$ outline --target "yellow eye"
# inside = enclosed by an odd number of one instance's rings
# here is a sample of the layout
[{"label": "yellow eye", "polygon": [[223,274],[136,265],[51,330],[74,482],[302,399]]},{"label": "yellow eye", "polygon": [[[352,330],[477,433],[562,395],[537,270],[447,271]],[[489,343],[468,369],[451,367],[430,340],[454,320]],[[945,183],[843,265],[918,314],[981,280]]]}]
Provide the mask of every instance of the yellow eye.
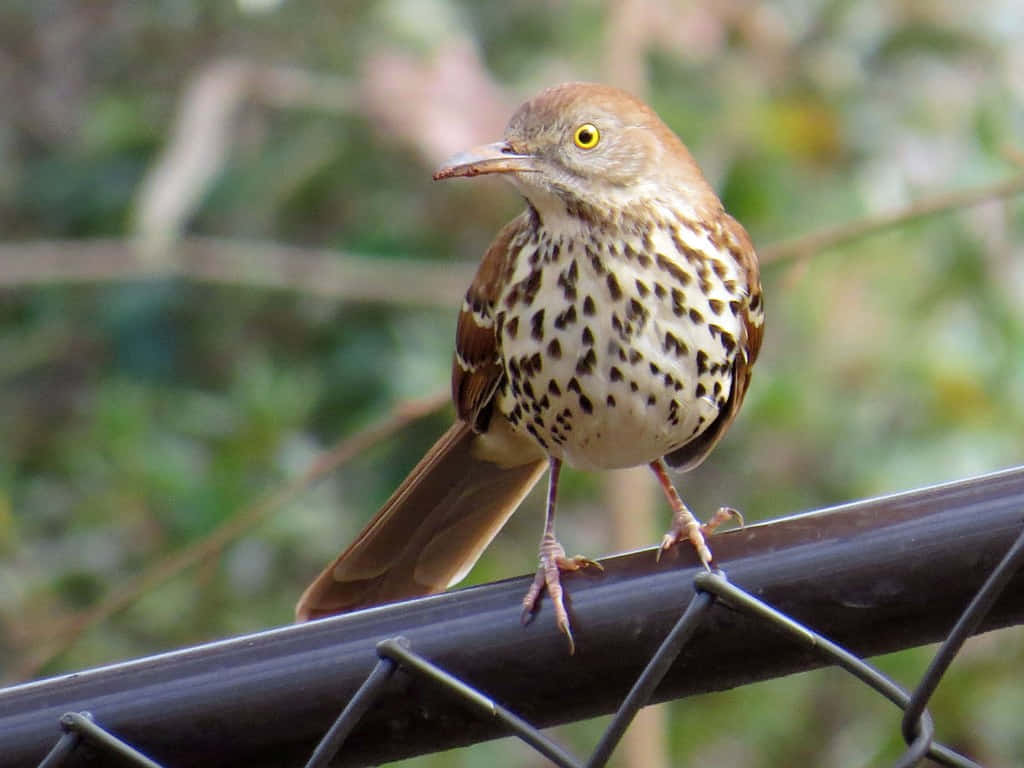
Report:
[{"label": "yellow eye", "polygon": [[573,138],[575,145],[582,149],[588,150],[594,148],[599,142],[600,138],[600,134],[596,126],[590,123],[585,123],[577,128],[574,133]]}]

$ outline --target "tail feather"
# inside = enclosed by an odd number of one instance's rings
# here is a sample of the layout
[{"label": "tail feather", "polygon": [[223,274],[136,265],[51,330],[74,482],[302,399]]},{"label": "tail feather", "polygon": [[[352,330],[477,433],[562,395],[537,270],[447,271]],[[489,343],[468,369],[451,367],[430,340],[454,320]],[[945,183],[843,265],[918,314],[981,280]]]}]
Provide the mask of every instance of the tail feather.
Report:
[{"label": "tail feather", "polygon": [[532,445],[529,450],[506,451],[499,462],[478,444],[483,438],[460,420],[438,440],[353,542],[345,551],[308,586],[295,607],[298,622],[378,604],[438,592],[462,579],[539,478],[547,464]]}]

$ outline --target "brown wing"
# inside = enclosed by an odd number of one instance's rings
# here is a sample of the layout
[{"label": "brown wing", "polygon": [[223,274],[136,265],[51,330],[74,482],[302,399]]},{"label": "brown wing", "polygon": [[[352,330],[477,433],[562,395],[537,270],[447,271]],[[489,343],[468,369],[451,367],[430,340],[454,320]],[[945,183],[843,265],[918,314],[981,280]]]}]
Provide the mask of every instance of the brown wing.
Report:
[{"label": "brown wing", "polygon": [[495,306],[502,281],[510,268],[510,247],[513,241],[525,228],[527,220],[525,216],[520,216],[507,224],[499,233],[488,249],[467,292],[458,320],[452,374],[452,393],[458,417],[472,425],[478,431],[485,430],[490,417],[490,404],[503,374],[498,343],[498,332]]},{"label": "brown wing", "polygon": [[722,229],[729,252],[740,263],[747,287],[746,299],[742,308],[743,331],[733,365],[733,382],[729,398],[713,423],[693,440],[667,455],[664,460],[671,466],[685,471],[698,466],[707,456],[723,436],[735,418],[743,401],[751,376],[752,368],[759,354],[763,336],[764,310],[757,256],[749,236],[741,225],[730,216],[724,214]]}]

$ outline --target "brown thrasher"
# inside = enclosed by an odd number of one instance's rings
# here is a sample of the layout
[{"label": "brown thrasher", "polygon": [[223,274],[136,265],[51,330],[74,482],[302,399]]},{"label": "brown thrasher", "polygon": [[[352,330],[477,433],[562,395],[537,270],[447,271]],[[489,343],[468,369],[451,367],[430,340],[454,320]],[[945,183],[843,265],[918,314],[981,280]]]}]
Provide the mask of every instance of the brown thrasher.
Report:
[{"label": "brown thrasher", "polygon": [[435,179],[502,173],[525,197],[526,210],[502,229],[485,254],[458,317],[452,385],[458,420],[435,444],[356,539],[303,593],[295,613],[302,620],[439,591],[462,579],[546,468],[551,472],[538,573],[522,604],[528,621],[545,587],[552,600],[558,625],[573,643],[558,572],[596,564],[580,555],[569,559],[555,537],[554,522],[559,471],[563,463],[582,469],[610,469],[648,464],[658,477],[675,514],[659,551],[687,538],[706,567],[711,558],[701,525],[681,500],[668,477],[668,466],[685,470],[697,466],[723,436],[742,403],[762,339],[763,309],[757,259],[747,232],[724,209],[683,144],[649,107],[623,91],[601,85],[573,83],[550,88],[521,106],[511,118],[503,140],[457,155],[434,174]]}]

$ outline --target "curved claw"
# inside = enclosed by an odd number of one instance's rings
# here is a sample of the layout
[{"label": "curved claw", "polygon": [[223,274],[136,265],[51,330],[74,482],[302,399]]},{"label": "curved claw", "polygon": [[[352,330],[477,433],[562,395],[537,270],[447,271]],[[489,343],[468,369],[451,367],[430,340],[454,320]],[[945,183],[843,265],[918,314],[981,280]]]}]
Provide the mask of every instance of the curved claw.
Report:
[{"label": "curved claw", "polygon": [[722,506],[715,512],[710,520],[701,526],[702,533],[709,537],[724,523],[733,520],[738,521],[738,526],[742,529],[745,525],[745,521],[742,514],[734,508],[726,506]]},{"label": "curved claw", "polygon": [[581,555],[567,557],[562,548],[556,541],[549,545],[541,548],[540,563],[531,586],[522,601],[521,623],[525,626],[531,622],[539,605],[541,595],[546,588],[551,599],[557,626],[567,637],[570,655],[575,653],[575,645],[571,630],[568,613],[564,604],[564,593],[560,581],[560,573],[579,570],[590,567],[603,571],[603,567],[599,562]]}]

